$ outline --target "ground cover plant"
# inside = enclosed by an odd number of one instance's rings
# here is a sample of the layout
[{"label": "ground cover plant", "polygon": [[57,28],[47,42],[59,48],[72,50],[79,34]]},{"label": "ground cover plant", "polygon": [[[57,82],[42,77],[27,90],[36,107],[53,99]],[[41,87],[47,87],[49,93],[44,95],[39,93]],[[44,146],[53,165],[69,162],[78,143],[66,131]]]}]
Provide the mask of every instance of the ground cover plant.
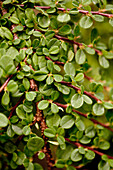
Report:
[{"label": "ground cover plant", "polygon": [[91,170],[89,169],[108,170],[113,169],[113,2],[105,0],[23,0],[6,0],[0,2],[0,99],[0,169],[7,170],[15,169],[38,170],[51,170],[64,169],[69,170],[84,169]]}]

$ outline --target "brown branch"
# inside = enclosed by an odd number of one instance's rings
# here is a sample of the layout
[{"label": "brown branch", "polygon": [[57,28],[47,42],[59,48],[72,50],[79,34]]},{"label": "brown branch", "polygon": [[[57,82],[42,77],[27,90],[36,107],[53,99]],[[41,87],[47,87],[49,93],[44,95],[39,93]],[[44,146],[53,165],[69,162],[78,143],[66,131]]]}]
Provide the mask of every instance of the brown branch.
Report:
[{"label": "brown branch", "polygon": [[[113,16],[113,14],[101,13],[103,12],[97,11],[92,11],[89,13],[90,12],[86,10],[82,10],[78,9],[79,13],[85,14],[89,14],[92,13],[94,15],[100,15],[105,17],[112,18]],[[38,7],[42,9],[49,9],[52,7],[48,6],[35,6],[33,7]],[[63,8],[57,7],[58,10],[61,11],[67,11],[65,10],[69,11],[72,9],[68,8],[67,9]],[[24,4],[17,4],[20,5],[22,7],[24,7]],[[104,10],[105,12],[105,9]]]},{"label": "brown branch", "polygon": [[[10,80],[13,76],[14,75],[10,75],[5,82],[0,88],[0,92],[2,92],[2,91],[7,85]],[[18,70],[19,69],[19,65],[15,68]]]},{"label": "brown branch", "polygon": [[88,150],[92,150],[92,151],[100,156],[106,155],[109,159],[113,159],[113,156],[108,155],[96,150],[91,147],[81,144],[77,142],[74,142],[70,140],[67,138],[65,138],[66,141],[73,144],[74,145],[78,147],[82,147],[88,149]]},{"label": "brown branch", "polygon": [[[67,86],[72,88],[76,90],[77,91],[81,91],[81,89],[75,86],[70,83],[65,81],[60,81],[62,82],[58,82],[60,83]],[[101,102],[101,100],[99,99],[90,92],[84,91],[84,95],[85,94],[98,102]]]},{"label": "brown branch", "polygon": [[[88,115],[77,110],[73,109],[72,111],[78,114],[79,115],[84,117],[90,120],[96,125],[98,124],[105,128],[106,128],[112,132],[113,132],[113,129],[111,128],[110,127],[108,124],[105,124],[98,121],[92,118],[88,118]],[[54,103],[58,106],[66,109],[68,105],[66,104],[62,104],[55,102]]]},{"label": "brown branch", "polygon": [[24,95],[22,96],[21,97],[19,100],[12,109],[12,111],[11,111],[9,116],[8,119],[10,119],[12,117],[13,113],[17,107],[21,102],[24,98]]}]

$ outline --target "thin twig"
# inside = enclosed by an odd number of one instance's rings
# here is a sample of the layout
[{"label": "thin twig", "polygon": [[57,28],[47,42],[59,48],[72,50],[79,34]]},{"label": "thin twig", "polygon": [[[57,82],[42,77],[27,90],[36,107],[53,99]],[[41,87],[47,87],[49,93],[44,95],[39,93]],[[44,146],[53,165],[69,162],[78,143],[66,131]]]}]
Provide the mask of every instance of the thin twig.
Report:
[{"label": "thin twig", "polygon": [[[58,83],[60,83],[67,86],[72,88],[76,90],[77,91],[81,91],[81,89],[76,86],[72,85],[70,82],[62,81],[60,82]],[[101,100],[99,99],[90,92],[84,91],[84,95],[85,94],[98,102],[101,102]]]},{"label": "thin twig", "polygon": [[70,140],[67,138],[65,138],[66,141],[73,144],[74,145],[78,147],[82,147],[87,149],[90,150],[91,150],[95,153],[101,156],[106,155],[109,159],[113,159],[113,156],[108,155],[96,150],[91,147],[81,144],[78,142],[74,142]]},{"label": "thin twig", "polygon": [[[92,13],[94,15],[100,15],[105,17],[112,18],[113,16],[113,14],[109,14],[100,12],[101,11],[92,11],[89,13],[90,12],[86,10],[82,10],[78,9],[79,13],[85,14],[89,14]],[[45,9],[49,9],[52,7],[48,6],[34,6],[34,8],[39,7],[37,8]],[[70,11],[71,9],[70,8],[64,9],[66,8],[62,8],[58,7],[56,8],[60,11],[67,11],[65,10]],[[18,4],[19,6],[24,7],[24,4]],[[105,12],[105,9],[104,10]]]},{"label": "thin twig", "polygon": [[[111,131],[113,132],[113,129],[111,128],[110,127],[108,124],[105,124],[98,121],[92,118],[88,118],[88,115],[77,110],[73,109],[72,111],[78,114],[79,115],[84,117],[90,120],[96,125],[98,124],[105,128],[106,128]],[[66,104],[62,104],[55,102],[54,103],[58,106],[66,109],[68,105]]]}]

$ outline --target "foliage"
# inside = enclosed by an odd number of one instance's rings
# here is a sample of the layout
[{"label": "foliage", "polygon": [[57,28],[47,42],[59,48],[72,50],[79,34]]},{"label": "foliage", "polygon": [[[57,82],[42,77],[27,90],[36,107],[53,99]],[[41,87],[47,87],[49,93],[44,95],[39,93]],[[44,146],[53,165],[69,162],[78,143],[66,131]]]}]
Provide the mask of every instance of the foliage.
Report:
[{"label": "foliage", "polygon": [[113,155],[112,151],[113,135],[113,73],[112,69],[113,59],[113,4],[109,4],[106,0],[75,0],[71,1],[55,0],[6,0],[0,2],[0,85],[1,83],[0,94],[1,99],[0,114],[0,169],[16,169],[20,168],[28,170],[38,170],[59,168],[69,170],[74,170],[91,165],[100,170],[104,169],[108,170],[113,168]]}]

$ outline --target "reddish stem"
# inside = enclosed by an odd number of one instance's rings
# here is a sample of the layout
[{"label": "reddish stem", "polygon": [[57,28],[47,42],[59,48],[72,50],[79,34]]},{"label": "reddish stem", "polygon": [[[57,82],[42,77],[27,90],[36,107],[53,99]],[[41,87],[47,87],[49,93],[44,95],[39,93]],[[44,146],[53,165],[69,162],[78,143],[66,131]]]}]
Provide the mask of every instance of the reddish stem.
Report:
[{"label": "reddish stem", "polygon": [[[2,91],[7,85],[10,80],[13,76],[14,75],[10,75],[5,82],[0,88],[0,92],[2,92]],[[19,65],[15,68],[18,70],[19,69]]]},{"label": "reddish stem", "polygon": [[91,150],[97,154],[101,156],[106,155],[109,159],[113,159],[113,156],[108,155],[103,153],[96,150],[91,147],[81,144],[77,142],[74,142],[70,140],[67,138],[65,138],[66,141],[73,144],[74,145],[78,146],[76,147],[81,147],[85,148],[89,150]]},{"label": "reddish stem", "polygon": [[[72,88],[76,90],[77,91],[81,91],[81,89],[75,86],[68,82],[62,81],[60,82],[58,82]],[[85,94],[98,102],[101,102],[101,100],[96,97],[89,92],[85,91],[84,90],[84,94]]]},{"label": "reddish stem", "polygon": [[[88,116],[88,115],[77,110],[73,109],[72,111],[78,114],[79,115],[84,117],[87,118],[92,121],[94,124],[98,124],[105,128],[106,128],[111,131],[113,132],[113,129],[109,127],[110,126],[103,123],[99,122],[96,120],[92,118],[89,119]],[[66,104],[62,104],[55,102],[54,102],[56,105],[66,109],[67,107],[67,105]]]},{"label": "reddish stem", "polygon": [[13,113],[17,107],[24,98],[24,95],[22,96],[21,97],[19,100],[12,109],[12,111],[11,111],[9,116],[8,119],[10,119],[12,117]]},{"label": "reddish stem", "polygon": [[[110,18],[112,18],[113,16],[113,14],[101,13],[103,12],[96,11],[92,11],[90,12],[94,15],[99,15],[104,16]],[[36,7],[43,9],[49,9],[52,7],[48,6],[33,6]],[[85,14],[89,14],[89,11],[85,10],[80,10],[79,8],[78,12],[79,10],[79,13]],[[68,8],[66,9],[58,7],[56,8],[60,11],[67,11],[65,10],[69,11],[72,9]],[[17,4],[20,5],[22,7],[24,7],[24,4]]]}]

